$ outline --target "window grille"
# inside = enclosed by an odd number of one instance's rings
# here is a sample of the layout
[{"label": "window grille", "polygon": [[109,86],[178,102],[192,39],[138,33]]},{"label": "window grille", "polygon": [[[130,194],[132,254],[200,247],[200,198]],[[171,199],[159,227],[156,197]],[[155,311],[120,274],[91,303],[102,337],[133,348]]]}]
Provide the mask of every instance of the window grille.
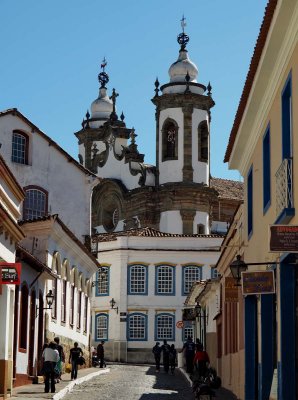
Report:
[{"label": "window grille", "polygon": [[174,268],[171,266],[160,266],[158,267],[157,268],[157,294],[173,294],[174,292]]},{"label": "window grille", "polygon": [[129,266],[130,288],[130,294],[145,294],[146,292],[147,274],[147,270],[146,266],[140,265]]},{"label": "window grille", "polygon": [[100,272],[97,272],[97,293],[95,294],[100,295],[108,295],[109,293],[109,269],[106,267],[101,267],[101,268]]},{"label": "window grille", "polygon": [[26,136],[20,133],[14,132],[12,138],[12,161],[18,163],[23,164],[27,164],[27,150],[28,144],[27,142],[28,140]]},{"label": "window grille", "polygon": [[101,314],[96,316],[96,340],[107,340],[108,334],[108,316],[104,314]]},{"label": "window grille", "polygon": [[165,314],[163,315],[158,315],[156,318],[156,340],[174,340],[174,316]]},{"label": "window grille", "polygon": [[46,215],[47,209],[46,211],[47,195],[43,191],[36,189],[28,189],[25,191],[26,195],[24,203],[24,213],[23,218],[26,219],[34,219]]},{"label": "window grille", "polygon": [[192,340],[194,340],[194,331],[193,326],[188,326],[190,327],[185,327],[184,330],[184,337],[183,339],[184,341],[187,340],[188,337],[191,337]]},{"label": "window grille", "polygon": [[198,281],[202,278],[201,274],[202,270],[200,266],[187,266],[183,267],[183,288],[184,294],[188,294],[189,293],[194,282]]},{"label": "window grille", "polygon": [[145,315],[135,314],[137,315],[133,315],[129,316],[128,337],[129,340],[146,340],[146,317]]}]

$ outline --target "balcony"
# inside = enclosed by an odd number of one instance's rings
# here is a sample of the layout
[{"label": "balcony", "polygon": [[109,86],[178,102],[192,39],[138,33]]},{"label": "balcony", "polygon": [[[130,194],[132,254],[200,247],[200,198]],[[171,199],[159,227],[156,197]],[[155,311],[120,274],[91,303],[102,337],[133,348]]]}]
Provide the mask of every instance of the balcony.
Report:
[{"label": "balcony", "polygon": [[293,199],[293,190],[292,167],[292,159],[288,158],[283,160],[275,175],[276,177],[276,214],[277,218],[275,222],[277,224],[287,224],[295,214],[295,211]]}]

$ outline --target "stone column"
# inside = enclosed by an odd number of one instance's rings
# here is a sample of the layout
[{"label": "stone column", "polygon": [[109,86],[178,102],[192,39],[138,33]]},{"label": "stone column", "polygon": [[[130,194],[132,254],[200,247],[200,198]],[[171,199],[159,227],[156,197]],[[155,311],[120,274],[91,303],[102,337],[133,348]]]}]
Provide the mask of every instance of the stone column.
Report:
[{"label": "stone column", "polygon": [[184,115],[184,156],[183,160],[184,164],[183,167],[183,181],[193,182],[193,178],[192,155],[192,119],[193,107],[192,105],[188,105],[183,107],[182,106],[182,110]]},{"label": "stone column", "polygon": [[183,230],[183,234],[188,234],[190,235],[194,233],[193,230],[193,223],[196,212],[195,210],[180,210],[181,218],[182,216]]}]

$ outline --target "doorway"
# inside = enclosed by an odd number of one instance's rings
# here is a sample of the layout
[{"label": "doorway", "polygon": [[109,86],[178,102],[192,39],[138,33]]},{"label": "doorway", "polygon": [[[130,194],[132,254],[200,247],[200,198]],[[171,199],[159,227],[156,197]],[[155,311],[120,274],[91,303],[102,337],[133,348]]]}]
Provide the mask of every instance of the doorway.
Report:
[{"label": "doorway", "polygon": [[38,325],[38,345],[37,352],[38,356],[37,375],[41,375],[42,361],[43,344],[43,340],[44,334],[43,336],[44,328],[43,308],[44,307],[43,296],[41,292],[39,294],[39,306]]},{"label": "doorway", "polygon": [[28,364],[28,372],[29,376],[33,376],[34,368],[34,358],[35,338],[35,328],[36,308],[36,294],[35,290],[32,290],[30,298],[30,313],[29,334],[29,343]]}]

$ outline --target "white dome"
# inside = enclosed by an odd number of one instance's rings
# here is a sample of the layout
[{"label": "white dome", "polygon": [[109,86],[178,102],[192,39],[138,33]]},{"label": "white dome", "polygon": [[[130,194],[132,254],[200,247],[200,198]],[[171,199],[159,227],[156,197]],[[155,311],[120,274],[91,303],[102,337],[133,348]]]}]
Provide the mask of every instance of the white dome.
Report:
[{"label": "white dome", "polygon": [[185,82],[185,77],[188,73],[190,77],[190,82],[197,82],[198,70],[198,69],[194,63],[190,60],[188,56],[188,52],[185,50],[180,50],[178,60],[172,64],[169,70],[170,82]]},{"label": "white dome", "polygon": [[91,107],[91,118],[92,118],[98,119],[96,118],[104,119],[102,118],[108,119],[113,110],[113,104],[111,100],[107,95],[106,90],[106,88],[100,88],[99,95],[97,99],[92,102]]}]

